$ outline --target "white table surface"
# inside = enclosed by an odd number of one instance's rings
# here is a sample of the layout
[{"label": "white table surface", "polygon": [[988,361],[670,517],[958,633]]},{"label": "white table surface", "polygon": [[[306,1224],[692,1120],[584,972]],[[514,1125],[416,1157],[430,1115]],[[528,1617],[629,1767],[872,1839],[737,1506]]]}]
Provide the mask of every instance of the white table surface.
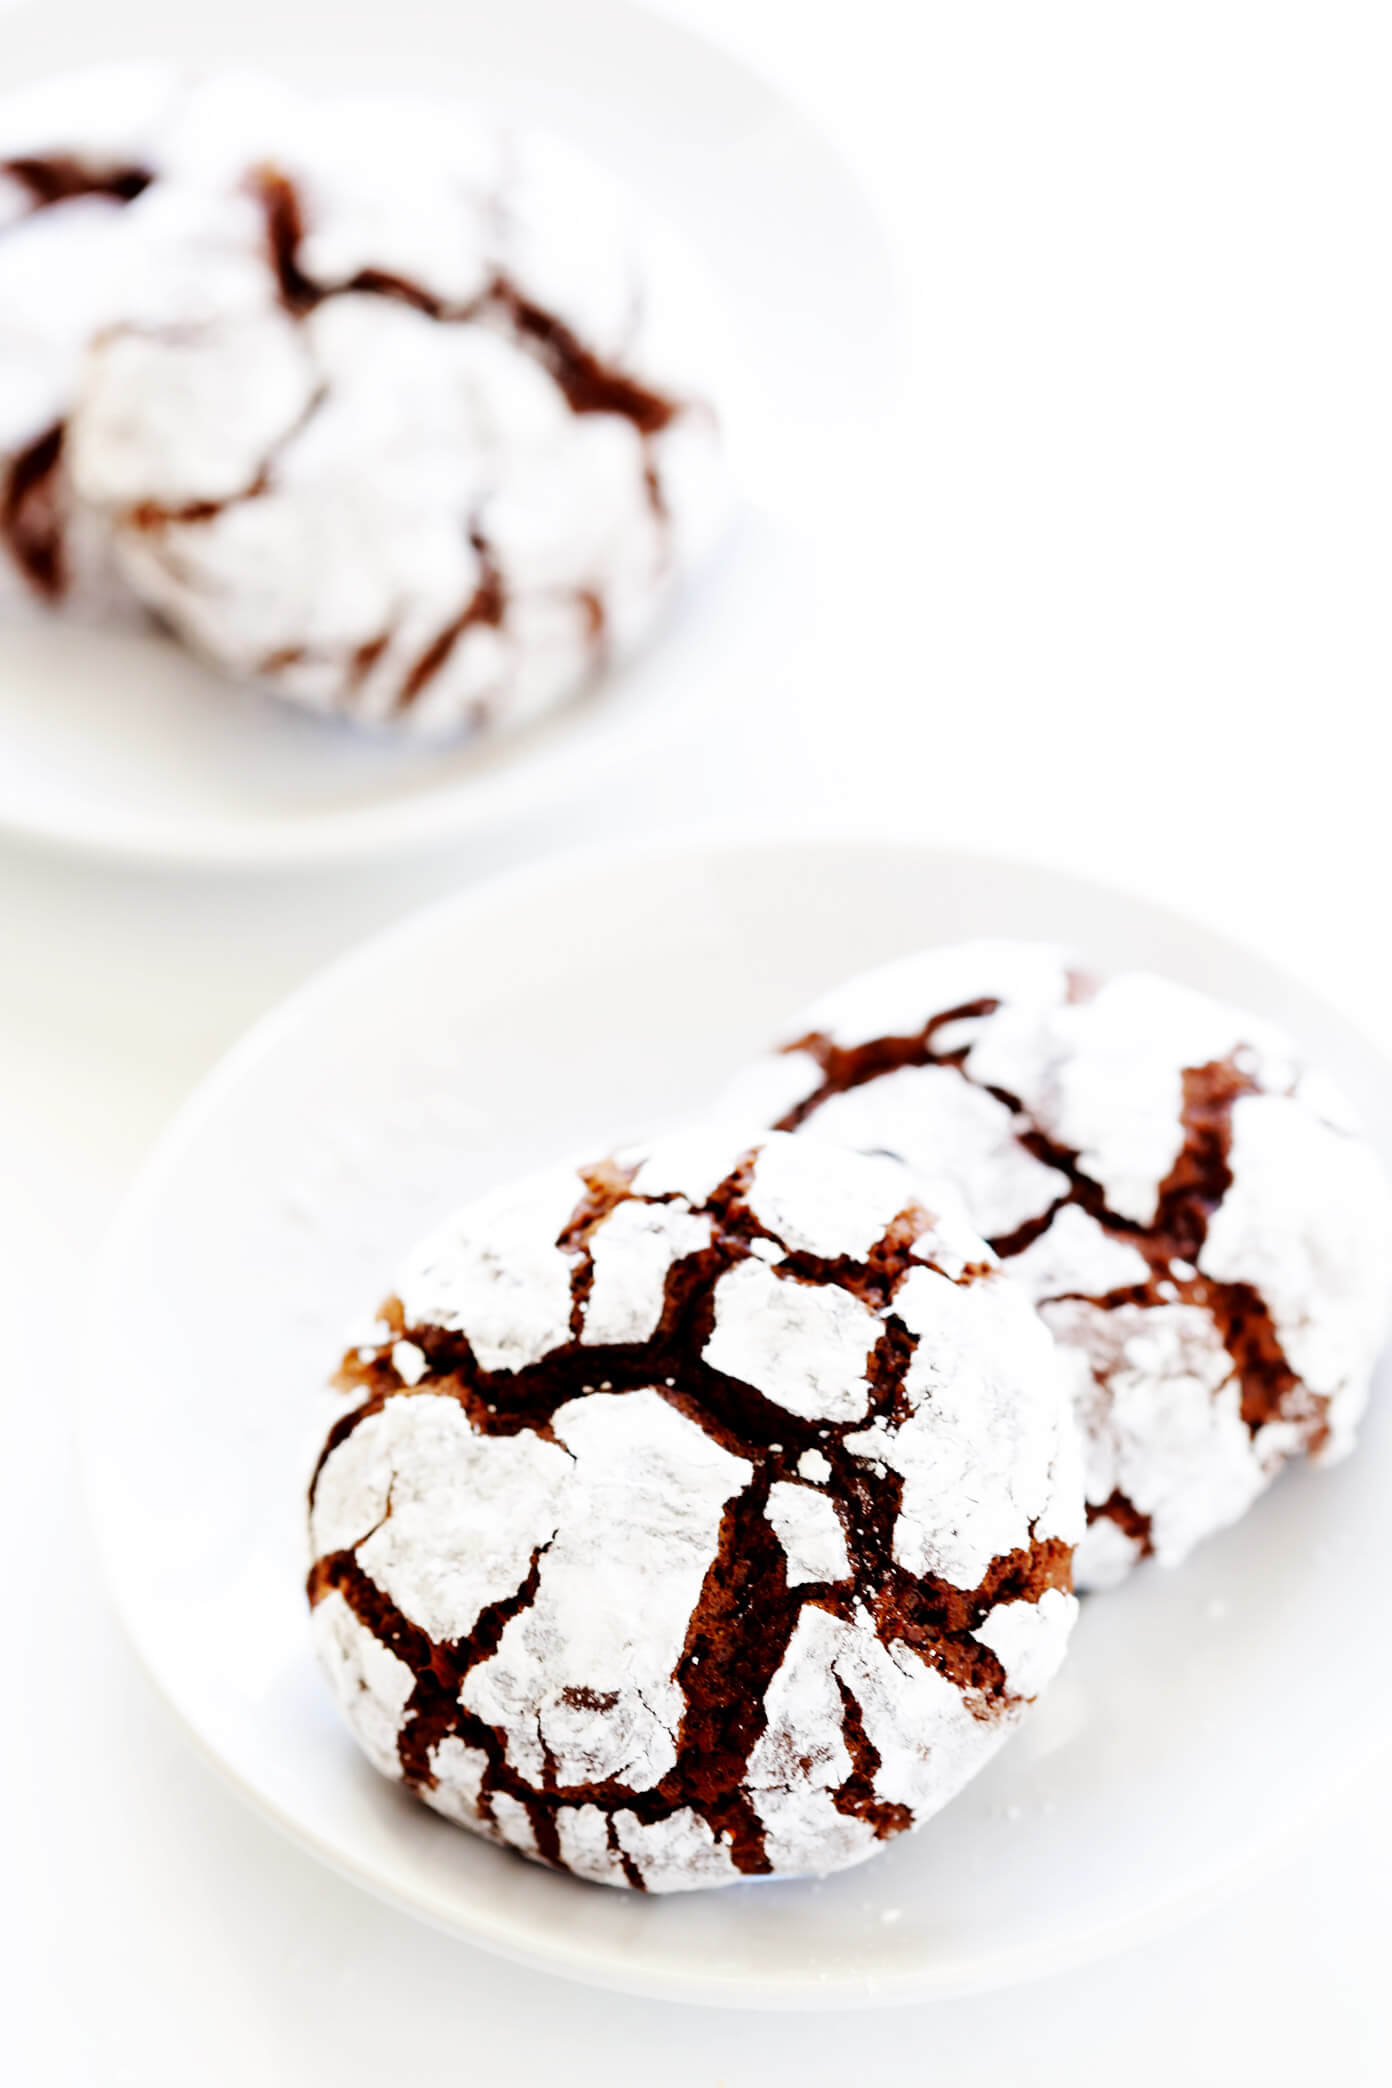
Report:
[{"label": "white table surface", "polygon": [[[137,874],[0,847],[0,1176],[6,1556],[0,2073],[15,2082],[354,2088],[387,2081],[638,2083],[1080,2082],[1387,2080],[1392,2068],[1386,2001],[1392,1757],[1329,1802],[1253,1887],[1159,1943],[1042,1986],[871,2017],[739,2017],[629,2001],[517,1971],[432,1934],[338,1882],[245,1810],[196,1755],[141,1675],[106,1609],[77,1498],[71,1437],[74,1350],[91,1254],[126,1184],[175,1104],[247,1023],[320,962],[423,900],[493,867],[604,830],[642,830],[709,811],[887,813],[930,834],[1066,863],[1173,900],[1280,955],[1392,1045],[1392,987],[1384,937],[1392,296],[1387,256],[1389,30],[1382,6],[1174,0],[1161,9],[1067,0],[657,0],[770,72],[836,135],[885,215],[914,298],[918,372],[900,446],[866,473],[881,490],[824,515],[817,685],[773,689],[759,708],[713,690],[710,731],[619,778],[604,799],[450,854],[369,872],[244,879]],[[1312,1666],[1299,1688],[1357,1688]]]}]

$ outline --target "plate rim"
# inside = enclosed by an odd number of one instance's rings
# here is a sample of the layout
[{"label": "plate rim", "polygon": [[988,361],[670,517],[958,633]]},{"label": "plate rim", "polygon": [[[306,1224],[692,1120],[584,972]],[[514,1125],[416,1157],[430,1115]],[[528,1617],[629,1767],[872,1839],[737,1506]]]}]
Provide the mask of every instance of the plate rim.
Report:
[{"label": "plate rim", "polygon": [[673,830],[559,848],[453,889],[401,915],[315,970],[258,1019],[218,1058],[175,1110],[134,1175],[89,1266],[88,1303],[78,1348],[82,1372],[75,1432],[81,1494],[109,1605],[148,1680],[200,1755],[253,1811],[337,1876],[460,1942],[533,1969],[633,1997],[762,2012],[834,2012],[913,2004],[996,1991],[1082,1968],[1164,1935],[1234,1895],[1277,1865],[1384,1749],[1387,1737],[1370,1727],[1309,1789],[1305,1808],[1269,1818],[1213,1863],[1125,1916],[962,1964],[949,1957],[908,1971],[844,1976],[739,1976],[723,1970],[679,1977],[646,1970],[629,1974],[613,1954],[586,1951],[580,1931],[565,1945],[529,1940],[526,1924],[513,1917],[468,1918],[394,1885],[289,1812],[226,1759],[181,1703],[128,1600],[103,1504],[97,1443],[99,1333],[105,1300],[119,1284],[125,1254],[197,1132],[249,1070],[267,1060],[314,1006],[360,967],[371,970],[387,952],[430,937],[445,919],[471,917],[586,875],[663,860],[753,857],[795,848],[912,856],[923,870],[991,871],[1038,876],[1057,886],[1109,891],[1159,922],[1199,929],[1212,942],[1255,957],[1355,1034],[1392,1080],[1392,1055],[1357,1019],[1279,960],[1124,882],[1096,878],[1035,856],[935,842],[910,826],[807,816],[752,830],[738,819],[693,822]]}]

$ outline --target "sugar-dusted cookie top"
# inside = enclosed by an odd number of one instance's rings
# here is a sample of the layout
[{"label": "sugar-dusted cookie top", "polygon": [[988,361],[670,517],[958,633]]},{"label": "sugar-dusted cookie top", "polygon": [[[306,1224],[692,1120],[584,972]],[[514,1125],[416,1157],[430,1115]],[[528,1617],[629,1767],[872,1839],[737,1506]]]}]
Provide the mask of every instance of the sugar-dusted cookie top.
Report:
[{"label": "sugar-dusted cookie top", "polygon": [[682,254],[597,170],[547,138],[503,131],[466,108],[380,99],[321,101],[243,83],[240,95],[140,205],[145,240],[124,312],[93,341],[66,428],[75,497],[108,528],[126,587],[217,667],[299,703],[421,736],[477,733],[523,722],[558,703],[645,636],[673,584],[715,534],[726,497],[714,413],[703,402],[712,316]]},{"label": "sugar-dusted cookie top", "polygon": [[819,1873],[854,1863],[937,1809],[983,1764],[1062,1657],[1074,1614],[1069,1561],[1083,1522],[1075,1433],[1049,1336],[971,1230],[926,1208],[922,1189],[900,1165],[775,1135],[752,1149],[721,1131],[693,1130],[580,1172],[562,1168],[481,1199],[413,1256],[372,1344],[352,1350],[344,1370],[359,1402],[332,1432],[313,1482],[311,1595],[316,1642],[350,1724],[370,1759],[453,1820],[601,1882],[668,1891],[770,1873]]},{"label": "sugar-dusted cookie top", "polygon": [[934,949],[847,982],[797,1018],[782,1051],[746,1070],[724,1098],[729,1113],[849,1147],[887,1152],[955,1185],[966,1212],[1034,1300],[1066,1353],[1086,1442],[1090,1530],[1077,1558],[1079,1585],[1112,1581],[1147,1551],[1173,1564],[1203,1535],[1234,1520],[1292,1455],[1332,1456],[1349,1447],[1387,1323],[1392,1235],[1386,1178],[1331,1083],[1300,1065],[1289,1042],[1268,1024],[1176,983],[1138,971],[1097,979],[1067,952],[1043,944],[979,942]]}]

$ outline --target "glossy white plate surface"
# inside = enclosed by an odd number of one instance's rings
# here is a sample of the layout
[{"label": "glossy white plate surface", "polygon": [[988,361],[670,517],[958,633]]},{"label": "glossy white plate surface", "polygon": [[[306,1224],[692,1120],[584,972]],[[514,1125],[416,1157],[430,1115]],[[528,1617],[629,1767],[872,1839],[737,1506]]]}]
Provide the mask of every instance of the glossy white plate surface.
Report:
[{"label": "glossy white plate surface", "polygon": [[180,1116],[133,1196],[106,1254],[93,1307],[83,1447],[100,1539],[119,1608],[151,1672],[205,1749],[258,1807],[348,1877],[481,1946],[592,1982],[682,1999],[766,2007],[858,2004],[998,1985],[1093,1957],[1144,1934],[1239,1876],[1375,1746],[1388,1729],[1392,1584],[1385,1569],[1392,1416],[1376,1396],[1359,1454],[1332,1473],[1296,1472],[1179,1574],[1143,1569],[1123,1591],[1087,1602],[1069,1664],[1026,1728],[952,1808],[866,1866],[822,1883],[748,1886],[663,1900],[611,1892],[548,1873],[450,1827],[374,1775],[344,1732],[310,1657],[303,1592],[303,1485],[323,1415],[321,1381],[413,1238],[462,1199],[510,1172],[692,1111],[813,992],[854,968],[935,940],[980,932],[1064,937],[1106,961],[1151,964],[1277,1017],[1347,1084],[1385,1150],[1392,1144],[1392,1070],[1343,1019],[1267,963],[1155,907],[1053,872],[888,840],[684,841],[547,862],[436,906],[366,946],[301,991],[238,1048]]},{"label": "glossy white plate surface", "polygon": [[302,84],[449,95],[557,133],[609,168],[670,221],[704,272],[728,333],[732,367],[718,387],[742,509],[724,549],[687,590],[647,650],[599,690],[538,727],[481,749],[409,750],[303,715],[256,692],[233,688],[159,636],[75,629],[56,622],[0,627],[0,830],[139,859],[254,864],[340,859],[420,845],[592,791],[609,769],[688,722],[717,677],[759,701],[806,631],[809,571],[800,540],[816,513],[831,513],[893,411],[902,347],[897,287],[876,225],[854,182],[819,134],[772,88],[686,30],[625,0],[201,0],[193,6],[171,0],[25,0],[0,8],[0,90],[60,69],[139,55],[242,61]]}]

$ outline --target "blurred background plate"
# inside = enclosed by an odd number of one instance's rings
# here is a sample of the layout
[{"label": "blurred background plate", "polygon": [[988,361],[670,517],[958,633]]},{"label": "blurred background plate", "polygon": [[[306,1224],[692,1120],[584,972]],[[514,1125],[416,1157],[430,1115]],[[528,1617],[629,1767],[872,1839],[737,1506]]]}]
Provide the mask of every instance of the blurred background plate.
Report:
[{"label": "blurred background plate", "polygon": [[189,7],[172,0],[0,0],[1,89],[61,68],[141,55],[245,61],[304,85],[457,94],[485,109],[544,126],[589,152],[669,218],[710,277],[728,319],[738,378],[724,404],[743,511],[717,562],[695,581],[648,650],[595,694],[548,722],[485,750],[415,751],[371,741],[228,685],[157,639],[44,626],[0,630],[0,830],[139,859],[261,864],[340,859],[420,845],[595,791],[608,771],[698,718],[714,687],[754,703],[813,663],[816,540],[854,500],[859,465],[889,429],[903,376],[899,289],[873,214],[831,147],[780,93],[697,36],[624,0],[356,0],[211,0]]},{"label": "blurred background plate", "polygon": [[488,1182],[580,1146],[597,1150],[699,1105],[812,994],[848,971],[935,940],[979,933],[1063,937],[1106,962],[1148,964],[1277,1018],[1348,1086],[1386,1157],[1392,1150],[1392,1069],[1347,1021],[1268,962],[1163,909],[1049,870],[886,840],[682,840],[555,859],[436,905],[337,964],[251,1033],[175,1122],[124,1213],[99,1273],[86,1366],[85,1462],[101,1547],[118,1606],[151,1672],[204,1748],[255,1805],[339,1871],[446,1930],[520,1961],[631,1992],[757,2008],[858,2005],[998,1986],[1122,1948],[1237,1880],[1386,1739],[1392,1668],[1374,1654],[1392,1630],[1385,1533],[1392,1453],[1386,1369],[1357,1456],[1332,1472],[1297,1471],[1176,1575],[1142,1569],[1122,1592],[1087,1602],[1070,1662],[1028,1726],[952,1808],[868,1865],[830,1880],[649,1900],[551,1875],[450,1827],[373,1774],[348,1738],[312,1665],[303,1592],[303,1488],[324,1415],[320,1388],[350,1325],[375,1303],[414,1236]]}]

